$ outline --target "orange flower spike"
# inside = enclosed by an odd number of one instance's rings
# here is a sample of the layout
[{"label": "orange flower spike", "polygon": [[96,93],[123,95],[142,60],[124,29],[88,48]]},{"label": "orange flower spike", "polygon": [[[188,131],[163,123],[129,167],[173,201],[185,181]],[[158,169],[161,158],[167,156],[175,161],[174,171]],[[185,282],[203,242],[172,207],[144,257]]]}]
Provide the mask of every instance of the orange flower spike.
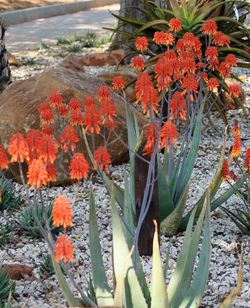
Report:
[{"label": "orange flower spike", "polygon": [[228,54],[225,59],[225,62],[228,67],[235,66],[237,66],[237,59],[235,55],[233,54]]},{"label": "orange flower spike", "polygon": [[26,139],[29,149],[29,159],[30,161],[34,159],[38,159],[38,154],[37,150],[41,141],[41,133],[39,130],[35,129],[30,129],[27,134]]},{"label": "orange flower spike", "polygon": [[136,49],[139,51],[146,51],[148,47],[148,41],[146,37],[147,36],[138,36],[137,38],[136,36],[135,43]]},{"label": "orange flower spike", "polygon": [[80,109],[80,103],[78,99],[76,98],[72,98],[69,103],[69,109],[70,111],[78,109]]},{"label": "orange flower spike", "polygon": [[56,168],[54,164],[48,163],[46,167],[46,168],[48,175],[48,182],[55,182],[57,178],[56,172]]},{"label": "orange flower spike", "polygon": [[161,130],[160,136],[161,138],[161,146],[166,148],[169,153],[170,147],[171,144],[174,147],[176,147],[176,143],[178,136],[178,134],[175,126],[171,120],[169,120],[165,122]]},{"label": "orange flower spike", "polygon": [[206,35],[214,34],[217,30],[217,25],[215,21],[211,19],[209,19],[205,21],[201,29],[201,32]]},{"label": "orange flower spike", "polygon": [[182,88],[188,91],[191,91],[195,93],[198,93],[198,81],[195,76],[191,75],[193,74],[188,73],[183,79],[182,84]]},{"label": "orange flower spike", "polygon": [[47,135],[51,136],[53,133],[54,129],[53,125],[49,124],[44,124],[43,126],[42,124],[41,130],[43,135]]},{"label": "orange flower spike", "polygon": [[73,245],[71,241],[66,234],[62,234],[64,235],[61,235],[57,238],[55,246],[55,258],[56,262],[60,262],[62,260],[66,263],[69,261],[73,262],[74,260],[74,250]]},{"label": "orange flower spike", "polygon": [[241,93],[241,89],[239,85],[235,83],[236,84],[230,84],[229,87],[229,91],[230,95],[235,97],[239,97]]},{"label": "orange flower spike", "polygon": [[182,93],[177,91],[172,96],[170,104],[170,116],[171,120],[172,120],[179,116],[182,120],[186,120],[186,115],[187,105]]},{"label": "orange flower spike", "polygon": [[62,147],[63,151],[66,152],[70,149],[73,152],[75,150],[76,146],[76,144],[79,140],[76,130],[72,126],[68,125],[63,129],[61,136],[60,135],[60,140]]},{"label": "orange flower spike", "polygon": [[85,116],[84,123],[86,126],[85,130],[86,132],[89,131],[93,134],[94,133],[99,134],[100,132],[101,117],[99,111],[96,109],[98,108],[93,108],[91,111],[85,112]]},{"label": "orange flower spike", "polygon": [[61,104],[61,105],[57,107],[57,111],[60,116],[62,117],[66,117],[68,113],[68,109],[66,105],[65,104]]},{"label": "orange flower spike", "polygon": [[248,147],[246,151],[245,157],[244,160],[244,166],[243,164],[244,168],[245,169],[250,170],[250,147]]},{"label": "orange flower spike", "polygon": [[113,119],[116,115],[116,110],[115,105],[112,99],[111,98],[107,98],[107,99],[102,101],[100,111],[100,113],[103,117],[104,118],[103,123],[106,127],[106,123],[109,123],[109,125],[113,123],[114,125],[114,119]]},{"label": "orange flower spike", "polygon": [[98,166],[102,172],[104,169],[106,173],[109,173],[108,165],[111,164],[111,159],[110,155],[108,151],[105,146],[101,146],[97,148],[94,154],[94,162],[95,160],[94,169],[97,170]]},{"label": "orange flower spike", "polygon": [[224,160],[221,171],[221,176],[222,180],[224,180],[225,181],[230,179],[229,168],[228,160]]},{"label": "orange flower spike", "polygon": [[[85,112],[91,111],[93,108],[95,111],[96,107],[96,103],[94,98],[89,96],[88,96],[84,98],[84,106]],[[100,96],[103,97],[103,95],[100,90]],[[104,97],[106,97],[105,95]],[[109,98],[109,95],[108,96]]]},{"label": "orange flower spike", "polygon": [[174,41],[174,38],[172,34],[161,31],[157,31],[154,33],[154,37],[153,40],[156,44],[161,45],[170,46],[168,45],[173,45]]},{"label": "orange flower spike", "polygon": [[52,215],[53,224],[55,227],[59,227],[63,226],[65,228],[73,226],[72,220],[73,214],[72,206],[71,205],[67,197],[63,195],[60,195],[56,197],[53,204]]},{"label": "orange flower spike", "polygon": [[145,66],[144,60],[142,56],[134,56],[131,61],[131,66],[137,70],[143,70]]},{"label": "orange flower spike", "polygon": [[48,162],[53,163],[56,159],[58,148],[54,138],[50,135],[44,135],[45,136],[42,136],[40,144],[39,142],[38,150],[39,158],[46,162]]},{"label": "orange flower spike", "polygon": [[152,122],[148,124],[147,125],[145,131],[145,136],[147,140],[147,141],[144,147],[143,154],[144,155],[152,155],[153,151],[154,151],[155,143],[157,139],[158,133],[158,125],[156,122]]},{"label": "orange flower spike", "polygon": [[217,78],[211,77],[213,78],[209,78],[207,82],[207,87],[209,91],[218,91],[219,84],[219,80]]},{"label": "orange flower spike", "polygon": [[11,156],[11,162],[19,162],[21,163],[25,161],[25,160],[29,160],[29,150],[27,142],[22,133],[15,133],[9,142],[8,148],[8,152]]},{"label": "orange flower spike", "polygon": [[171,18],[169,22],[169,26],[171,31],[177,32],[181,30],[182,28],[182,24],[181,19],[175,18]]},{"label": "orange flower spike", "polygon": [[231,73],[230,69],[226,64],[225,62],[221,62],[218,69],[219,72],[221,77],[230,77]]},{"label": "orange flower spike", "polygon": [[240,137],[240,131],[239,127],[238,122],[237,120],[234,120],[234,124],[232,130],[232,134],[234,138],[239,137]]},{"label": "orange flower spike", "polygon": [[233,158],[236,158],[240,156],[241,152],[241,140],[239,136],[236,136],[234,140],[234,143],[231,150],[231,154]]},{"label": "orange flower spike", "polygon": [[101,101],[109,97],[110,97],[110,88],[108,86],[104,85],[102,86],[100,86],[98,90],[98,97],[99,101]]},{"label": "orange flower spike", "polygon": [[29,164],[28,168],[28,172],[27,174],[28,180],[28,184],[35,187],[37,189],[38,189],[43,185],[47,185],[48,183],[48,175],[45,163],[40,159],[35,159]]},{"label": "orange flower spike", "polygon": [[217,47],[213,46],[209,46],[209,48],[208,46],[205,52],[205,56],[206,56],[208,61],[211,60],[218,60],[218,55],[219,53]]},{"label": "orange flower spike", "polygon": [[53,113],[49,105],[50,104],[45,103],[41,103],[39,106],[40,117],[42,121],[49,123],[53,123],[54,119]]},{"label": "orange flower spike", "polygon": [[223,47],[223,46],[227,46],[229,49],[230,45],[230,40],[228,36],[223,33],[219,31],[218,31],[213,34],[213,42],[215,45]]},{"label": "orange flower spike", "polygon": [[50,96],[50,103],[51,107],[55,108],[60,106],[63,102],[63,100],[61,94],[57,91],[53,92]]},{"label": "orange flower spike", "polygon": [[125,82],[122,76],[115,76],[113,80],[113,89],[118,91],[119,90],[123,90],[125,87]]},{"label": "orange flower spike", "polygon": [[72,109],[70,115],[70,122],[72,126],[82,126],[84,123],[84,119],[83,117],[80,109]]},{"label": "orange flower spike", "polygon": [[0,168],[1,170],[9,168],[8,167],[8,162],[9,164],[7,154],[5,150],[2,145],[1,143],[0,145]]},{"label": "orange flower spike", "polygon": [[80,180],[84,178],[86,179],[88,175],[89,169],[89,165],[85,157],[82,153],[75,153],[73,156],[69,166],[70,172],[70,176],[72,180]]}]

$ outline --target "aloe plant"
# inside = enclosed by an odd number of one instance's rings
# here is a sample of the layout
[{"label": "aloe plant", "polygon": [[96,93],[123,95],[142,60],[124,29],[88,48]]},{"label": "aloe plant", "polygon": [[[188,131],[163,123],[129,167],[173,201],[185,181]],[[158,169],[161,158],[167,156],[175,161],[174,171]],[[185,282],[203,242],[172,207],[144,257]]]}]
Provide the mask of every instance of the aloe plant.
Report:
[{"label": "aloe plant", "polygon": [[12,181],[7,179],[6,178],[2,172],[0,174],[0,210],[11,209],[16,209],[21,203],[21,199],[20,197],[15,195],[15,190]]},{"label": "aloe plant", "polygon": [[1,265],[0,268],[0,308],[2,304],[3,305],[7,305],[7,301],[10,297],[12,292],[13,292],[15,287],[15,283],[11,281],[11,280]]},{"label": "aloe plant", "polygon": [[[160,250],[158,241],[157,226],[155,222],[155,233],[153,241],[152,274],[150,288],[146,283],[140,259],[136,257],[135,248],[127,238],[125,231],[125,227],[118,213],[114,196],[114,191],[112,188],[111,207],[112,205],[113,249],[113,264],[114,286],[110,288],[108,282],[103,262],[97,222],[96,208],[93,191],[90,187],[90,205],[89,230],[90,248],[92,268],[92,279],[90,279],[91,291],[87,292],[92,298],[87,297],[76,299],[69,287],[69,285],[65,286],[66,280],[62,273],[59,266],[54,260],[52,250],[52,259],[55,271],[60,285],[64,286],[62,289],[67,300],[72,307],[88,305],[92,307],[100,306],[119,307],[150,307],[154,308],[179,307],[198,307],[205,289],[208,276],[210,253],[210,226],[209,191],[207,191],[205,200],[202,206],[196,226],[194,226],[195,210],[191,214],[180,253],[177,261],[176,268],[167,287],[164,279],[166,279],[160,255]],[[200,246],[199,256],[196,255]],[[195,260],[197,265],[194,269]]]},{"label": "aloe plant", "polygon": [[[145,52],[145,56],[149,57],[146,63],[146,68],[156,62],[160,55],[168,49],[163,46],[158,46],[153,41],[153,36],[156,31],[169,31],[169,20],[172,18],[179,18],[182,22],[182,30],[175,35],[180,38],[186,32],[190,32],[199,37],[202,43],[202,50],[205,50],[207,46],[206,38],[199,32],[202,25],[207,19],[211,19],[215,20],[218,26],[218,30],[229,36],[231,42],[230,47],[219,47],[221,61],[229,54],[235,54],[238,59],[238,67],[250,68],[250,32],[248,27],[244,23],[249,12],[250,8],[249,1],[223,0],[200,1],[196,0],[189,1],[183,0],[169,0],[165,1],[166,7],[162,8],[154,2],[145,0],[143,8],[135,7],[134,9],[142,12],[145,16],[145,20],[141,20],[120,16],[114,13],[111,14],[125,25],[132,25],[136,30],[132,32],[121,31],[120,28],[110,30],[116,33],[120,33],[123,38],[121,44],[128,44],[128,42],[134,41],[135,37],[139,35],[145,35],[151,44],[152,52]],[[221,90],[218,95],[213,94],[208,100],[221,115],[226,122],[227,120],[223,111],[227,108],[225,99],[224,92],[228,92],[228,87],[219,75],[215,75],[213,71],[209,71],[209,77],[215,77],[219,78],[221,82],[220,86]],[[244,107],[242,103],[237,97],[232,97],[236,106]],[[232,74],[232,78],[239,80],[236,75]],[[137,53],[136,50],[132,50],[131,54]]]}]

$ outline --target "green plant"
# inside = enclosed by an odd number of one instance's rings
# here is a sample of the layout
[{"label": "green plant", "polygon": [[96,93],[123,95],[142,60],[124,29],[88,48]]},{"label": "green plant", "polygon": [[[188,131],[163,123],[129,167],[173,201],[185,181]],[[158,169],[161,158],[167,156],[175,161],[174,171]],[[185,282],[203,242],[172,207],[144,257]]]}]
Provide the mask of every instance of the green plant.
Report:
[{"label": "green plant", "polygon": [[50,49],[50,45],[47,43],[43,41],[42,40],[39,44],[37,49]]},{"label": "green plant", "polygon": [[[203,23],[210,18],[217,22],[218,31],[222,32],[229,37],[231,42],[230,47],[219,47],[220,57],[220,61],[224,60],[229,53],[236,55],[239,60],[237,66],[250,68],[250,35],[249,28],[243,25],[250,8],[249,1],[221,0],[202,1],[196,0],[189,1],[183,0],[166,0],[166,8],[162,8],[152,1],[145,0],[143,8],[135,7],[136,10],[140,10],[144,14],[145,20],[138,20],[117,15],[113,13],[113,15],[124,24],[133,25],[136,31],[131,32],[127,32],[119,28],[115,29],[108,29],[116,32],[121,33],[124,39],[123,43],[127,43],[134,40],[137,35],[145,35],[148,39],[152,47],[150,52],[144,51],[149,58],[146,62],[146,66],[156,62],[160,54],[164,53],[168,48],[163,46],[158,46],[154,43],[153,39],[155,31],[169,31],[169,22],[171,18],[179,18],[182,23],[182,30],[176,33],[176,37],[181,37],[186,32],[190,32],[199,37],[202,44],[202,50],[206,50],[208,41],[206,37],[200,33],[200,29]],[[229,107],[225,105],[224,92],[228,92],[228,87],[221,76],[213,71],[209,71],[209,77],[219,78],[221,90],[218,95],[214,94],[209,98],[210,103],[220,112],[222,117],[227,121],[225,117],[224,110]],[[236,106],[244,107],[238,98],[233,97]],[[239,81],[236,75],[232,73],[231,77]],[[137,52],[132,50],[132,54]]]},{"label": "green plant", "polygon": [[9,277],[1,265],[0,268],[0,305],[4,306],[2,307],[7,307],[4,305],[7,305],[6,300],[10,299],[10,297],[15,288],[15,283],[12,281],[11,281]]},{"label": "green plant", "polygon": [[81,51],[82,47],[78,44],[74,44],[70,46],[67,48],[68,53],[69,52],[71,52],[76,53]]},{"label": "green plant", "polygon": [[71,43],[71,42],[68,38],[64,37],[60,37],[58,38],[57,39],[57,44],[60,45],[70,45]]},{"label": "green plant", "polygon": [[[51,251],[52,260],[59,284],[69,305],[73,307],[78,306],[83,307],[87,305],[92,307],[99,306],[122,307],[150,307],[154,308],[179,307],[194,307],[198,306],[205,288],[208,275],[210,252],[210,229],[209,206],[209,192],[207,192],[206,198],[199,216],[196,226],[194,228],[194,220],[195,210],[193,211],[189,221],[182,247],[177,262],[175,271],[167,287],[165,283],[165,274],[160,256],[157,229],[157,225],[155,222],[155,233],[153,241],[152,274],[150,289],[148,286],[142,269],[142,265],[135,248],[126,238],[124,226],[115,205],[114,190],[111,197],[113,237],[113,264],[114,284],[113,291],[109,287],[106,276],[103,262],[97,222],[96,207],[92,190],[90,187],[90,201],[89,234],[92,269],[92,279],[90,279],[89,288],[88,292],[79,299],[75,298],[59,266],[54,257],[54,250]],[[195,259],[198,267],[194,268]],[[199,257],[197,254],[199,246]],[[87,296],[91,293],[91,298]]]},{"label": "green plant", "polygon": [[95,32],[88,31],[86,35],[82,38],[83,47],[87,47],[88,48],[93,47],[97,47],[95,46],[97,41],[97,36]]},{"label": "green plant", "polygon": [[24,230],[26,235],[36,238],[38,238],[42,236],[40,231],[39,224],[43,227],[45,228],[47,223],[53,234],[57,234],[60,232],[60,228],[56,228],[52,227],[52,207],[53,209],[52,203],[45,207],[41,203],[37,203],[34,205],[25,207],[21,212],[17,222],[20,227]]},{"label": "green plant", "polygon": [[10,242],[10,236],[9,234],[13,229],[12,225],[7,223],[8,224],[2,224],[0,227],[0,247],[4,246],[5,244]]},{"label": "green plant", "polygon": [[40,271],[43,275],[47,277],[52,275],[54,272],[52,260],[50,255],[48,254],[44,259],[40,267]]},{"label": "green plant", "polygon": [[0,172],[0,210],[11,209],[16,209],[21,203],[21,198],[16,196],[15,194],[15,190],[12,181],[7,179],[6,178],[2,172]]}]

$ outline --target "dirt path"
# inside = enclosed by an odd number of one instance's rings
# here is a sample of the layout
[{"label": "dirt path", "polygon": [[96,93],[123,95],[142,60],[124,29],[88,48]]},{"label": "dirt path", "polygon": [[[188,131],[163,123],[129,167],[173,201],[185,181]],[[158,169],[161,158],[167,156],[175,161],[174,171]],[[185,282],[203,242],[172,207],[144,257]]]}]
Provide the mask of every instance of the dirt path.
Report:
[{"label": "dirt path", "polygon": [[77,2],[77,0],[1,0],[0,3],[0,11],[10,11],[15,10],[28,8],[33,7],[50,5],[54,4],[67,3],[73,2]]}]

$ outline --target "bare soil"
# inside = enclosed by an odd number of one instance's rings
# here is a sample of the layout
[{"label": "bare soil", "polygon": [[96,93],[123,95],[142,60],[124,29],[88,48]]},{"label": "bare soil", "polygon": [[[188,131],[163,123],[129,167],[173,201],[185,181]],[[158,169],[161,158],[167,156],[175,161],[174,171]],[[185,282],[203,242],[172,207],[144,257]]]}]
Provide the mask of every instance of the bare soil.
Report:
[{"label": "bare soil", "polygon": [[29,8],[33,7],[37,7],[55,4],[67,3],[74,2],[78,2],[75,0],[0,0],[0,11],[11,11],[21,9]]}]

